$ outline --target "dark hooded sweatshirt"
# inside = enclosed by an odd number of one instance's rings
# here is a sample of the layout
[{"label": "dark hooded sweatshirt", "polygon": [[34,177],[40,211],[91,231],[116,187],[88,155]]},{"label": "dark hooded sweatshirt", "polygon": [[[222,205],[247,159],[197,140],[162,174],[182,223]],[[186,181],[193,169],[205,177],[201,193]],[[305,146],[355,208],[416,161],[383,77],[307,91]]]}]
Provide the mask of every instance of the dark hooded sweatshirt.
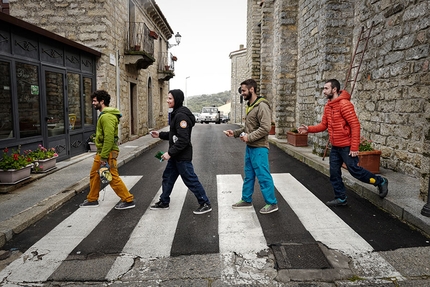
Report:
[{"label": "dark hooded sweatshirt", "polygon": [[171,93],[174,99],[175,104],[170,116],[170,132],[160,132],[159,135],[160,139],[169,140],[169,148],[168,152],[170,156],[174,159],[178,161],[192,161],[192,152],[191,136],[192,128],[196,123],[195,117],[192,113],[187,107],[183,106],[184,96],[183,92],[180,90],[172,90],[168,92]]}]

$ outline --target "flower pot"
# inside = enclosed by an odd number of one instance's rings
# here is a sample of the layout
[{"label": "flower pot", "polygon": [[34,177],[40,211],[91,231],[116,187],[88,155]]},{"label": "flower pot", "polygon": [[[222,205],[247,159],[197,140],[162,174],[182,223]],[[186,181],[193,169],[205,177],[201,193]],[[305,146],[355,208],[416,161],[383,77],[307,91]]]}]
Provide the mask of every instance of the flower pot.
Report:
[{"label": "flower pot", "polygon": [[91,142],[87,143],[89,144],[90,151],[92,152],[96,152],[97,151],[97,147],[96,147],[95,143]]},{"label": "flower pot", "polygon": [[[376,150],[372,151],[360,151],[358,156],[359,160],[358,166],[360,166],[372,173],[377,174],[381,173],[380,172],[380,159],[381,151],[379,150]],[[347,168],[345,164],[343,162],[342,167],[346,169]]]},{"label": "flower pot", "polygon": [[135,45],[134,47],[134,51],[140,51],[140,47],[142,46],[139,45]]},{"label": "flower pot", "polygon": [[270,132],[269,130],[269,135],[275,135],[275,125],[272,125],[271,128]]},{"label": "flower pot", "polygon": [[298,147],[303,147],[308,145],[307,140],[308,136],[309,135],[305,134],[296,133],[289,131],[287,133],[287,142],[292,145]]},{"label": "flower pot", "polygon": [[51,158],[50,158],[42,160],[36,160],[34,163],[32,171],[34,173],[44,173],[56,168],[56,163],[57,157],[53,157]]},{"label": "flower pot", "polygon": [[381,151],[379,150],[375,150],[373,151],[360,151],[358,157],[359,157],[359,161],[358,165],[364,168],[372,173],[376,174],[380,173],[380,159]]},{"label": "flower pot", "polygon": [[6,170],[0,170],[0,184],[15,184],[22,181],[27,179],[30,178],[31,171],[32,165],[29,165],[25,167],[20,169]]}]

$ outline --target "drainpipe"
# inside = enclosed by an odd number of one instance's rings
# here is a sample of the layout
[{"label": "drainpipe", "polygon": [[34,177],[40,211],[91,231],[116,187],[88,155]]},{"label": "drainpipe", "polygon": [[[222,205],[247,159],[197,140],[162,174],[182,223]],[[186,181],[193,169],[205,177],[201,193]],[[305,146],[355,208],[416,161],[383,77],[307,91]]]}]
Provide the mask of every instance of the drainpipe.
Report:
[{"label": "drainpipe", "polygon": [[[117,50],[117,54],[116,69],[116,90],[117,106],[118,110],[120,110],[121,112],[120,105],[120,74],[119,63],[120,57],[119,50]],[[121,130],[121,121],[119,122],[118,131],[118,144],[122,143]]]},{"label": "drainpipe", "polygon": [[424,206],[421,211],[421,214],[427,217],[430,217],[430,178],[429,178],[428,195],[427,202]]}]

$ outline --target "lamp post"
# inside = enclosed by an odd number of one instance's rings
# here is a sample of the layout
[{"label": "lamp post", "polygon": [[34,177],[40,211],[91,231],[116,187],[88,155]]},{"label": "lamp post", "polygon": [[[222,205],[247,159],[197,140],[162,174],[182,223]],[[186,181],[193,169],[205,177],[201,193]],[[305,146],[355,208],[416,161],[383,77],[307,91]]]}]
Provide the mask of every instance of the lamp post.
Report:
[{"label": "lamp post", "polygon": [[190,76],[187,76],[185,79],[185,106],[187,106],[187,81],[189,77],[190,79]]},{"label": "lamp post", "polygon": [[176,44],[172,44],[168,43],[168,48],[171,48],[180,44],[181,40],[181,36],[178,31],[177,34],[176,33],[175,38]]}]

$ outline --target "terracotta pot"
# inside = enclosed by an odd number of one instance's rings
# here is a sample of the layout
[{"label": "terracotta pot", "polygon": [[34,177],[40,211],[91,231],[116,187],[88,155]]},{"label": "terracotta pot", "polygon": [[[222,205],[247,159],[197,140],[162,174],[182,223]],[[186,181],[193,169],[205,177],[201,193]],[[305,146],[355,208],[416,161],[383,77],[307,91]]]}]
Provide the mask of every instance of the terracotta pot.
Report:
[{"label": "terracotta pot", "polygon": [[0,184],[15,184],[24,180],[30,178],[31,171],[32,165],[27,165],[29,166],[20,169],[6,170],[0,170]]},{"label": "terracotta pot", "polygon": [[293,133],[295,132],[288,131],[287,134],[287,142],[292,145],[294,146],[301,147],[307,146],[308,144],[307,142],[308,136],[307,134]]},{"label": "terracotta pot", "polygon": [[[379,150],[376,150],[372,151],[360,151],[358,156],[359,160],[358,166],[360,166],[372,173],[377,174],[381,173],[380,172],[380,159],[381,151]],[[346,169],[346,165],[344,164],[341,166]]]},{"label": "terracotta pot", "polygon": [[275,135],[275,125],[273,125],[272,124],[271,129],[269,133],[269,135]]}]

